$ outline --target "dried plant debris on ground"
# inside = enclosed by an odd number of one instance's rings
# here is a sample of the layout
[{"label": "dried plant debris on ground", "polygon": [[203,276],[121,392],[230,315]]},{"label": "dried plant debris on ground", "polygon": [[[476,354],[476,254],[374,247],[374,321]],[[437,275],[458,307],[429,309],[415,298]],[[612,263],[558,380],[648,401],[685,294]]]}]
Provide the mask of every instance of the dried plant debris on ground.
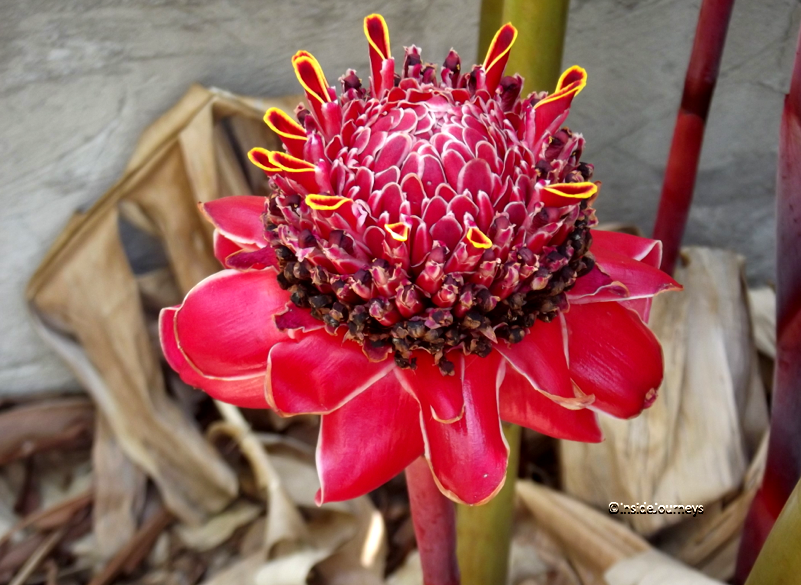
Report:
[{"label": "dried plant debris on ground", "polygon": [[[256,101],[194,86],[182,100],[144,133],[122,178],[92,209],[73,218],[31,281],[27,294],[35,327],[74,370],[88,396],[41,396],[28,402],[0,404],[0,583],[79,585],[126,583],[146,585],[240,584],[417,585],[422,581],[402,475],[364,498],[316,507],[314,499],[318,484],[314,463],[318,421],[310,416],[281,419],[269,411],[246,411],[216,402],[186,385],[160,361],[157,320],[159,308],[175,304],[197,282],[217,269],[210,237],[195,204],[229,194],[266,193],[265,177],[244,159],[250,147],[277,144],[260,120],[264,110],[273,105],[291,109],[298,99]],[[764,467],[765,391],[775,353],[772,290],[745,292],[738,258],[727,252],[690,248],[678,275],[688,292],[656,299],[652,322],[665,348],[667,374],[656,406],[634,421],[604,421],[607,442],[591,446],[564,443],[527,431],[523,434],[510,572],[512,585],[681,583],[701,585],[729,579],[742,521]],[[605,509],[610,499],[674,498],[674,503],[705,505],[704,518],[611,517]],[[703,444],[704,465],[687,456],[689,440]]]}]

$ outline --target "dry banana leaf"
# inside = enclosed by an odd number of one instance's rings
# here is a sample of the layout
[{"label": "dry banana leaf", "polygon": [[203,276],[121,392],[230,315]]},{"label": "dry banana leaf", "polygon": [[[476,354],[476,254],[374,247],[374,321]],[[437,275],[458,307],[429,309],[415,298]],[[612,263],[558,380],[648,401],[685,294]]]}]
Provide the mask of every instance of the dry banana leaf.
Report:
[{"label": "dry banana leaf", "polygon": [[[518,481],[517,493],[521,501],[534,517],[537,529],[545,532],[561,545],[562,558],[558,562],[569,561],[577,578],[575,582],[584,585],[722,585],[721,581],[713,580],[654,549],[642,538],[607,513],[599,512],[562,493],[529,481]],[[551,566],[556,565],[552,552],[552,557],[548,561]]]},{"label": "dry banana leaf", "polygon": [[[184,98],[144,133],[122,179],[86,213],[75,216],[31,280],[27,293],[36,327],[70,365],[107,420],[123,452],[152,478],[159,488],[169,509],[186,521],[197,522],[228,505],[236,492],[236,477],[167,395],[158,358],[151,345],[143,313],[142,292],[152,301],[152,289],[142,291],[120,237],[120,216],[140,231],[158,237],[181,293],[218,268],[211,252],[210,235],[195,204],[250,185],[244,167],[231,158],[236,149],[227,144],[228,158],[218,160],[217,153],[226,148],[215,146],[214,136],[246,135],[246,129],[265,146],[272,140],[260,120],[267,103],[255,107],[229,95],[193,86]],[[234,131],[219,130],[226,119],[235,116],[238,120]]]},{"label": "dry banana leaf", "polygon": [[775,359],[776,355],[776,292],[767,286],[749,290],[749,299],[754,330],[755,341],[758,351],[771,359]]}]

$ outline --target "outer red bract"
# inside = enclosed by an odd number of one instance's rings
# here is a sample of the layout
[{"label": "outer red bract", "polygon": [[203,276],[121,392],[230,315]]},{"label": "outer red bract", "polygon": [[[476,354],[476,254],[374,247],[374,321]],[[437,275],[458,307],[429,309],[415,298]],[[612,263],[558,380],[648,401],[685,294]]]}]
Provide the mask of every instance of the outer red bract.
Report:
[{"label": "outer red bract", "polygon": [[460,503],[481,504],[502,487],[508,456],[501,419],[563,439],[601,441],[596,412],[632,418],[652,403],[662,378],[661,347],[646,325],[651,296],[680,286],[660,270],[661,244],[654,240],[594,230],[592,166],[580,162],[584,138],[563,127],[572,99],[586,84],[585,70],[572,66],[562,77],[554,93],[520,97],[522,78],[501,76],[517,31],[508,24],[496,36],[484,64],[463,75],[458,55],[450,52],[439,75],[414,46],[407,49],[400,77],[396,75],[384,19],[374,14],[365,20],[372,72],[369,92],[351,70],[340,80],[344,89],[338,98],[313,56],[301,51],[292,60],[311,107],[297,110],[301,124],[278,110],[268,110],[264,120],[282,138],[286,152],[251,151],[250,158],[271,177],[274,193],[268,199],[249,196],[228,197],[201,206],[215,230],[215,253],[226,269],[195,286],[181,306],[163,310],[160,333],[166,359],[186,382],[221,400],[245,407],[274,409],[281,415],[316,413],[323,415],[317,453],[321,503],[357,497],[381,485],[424,453],[443,493]]}]

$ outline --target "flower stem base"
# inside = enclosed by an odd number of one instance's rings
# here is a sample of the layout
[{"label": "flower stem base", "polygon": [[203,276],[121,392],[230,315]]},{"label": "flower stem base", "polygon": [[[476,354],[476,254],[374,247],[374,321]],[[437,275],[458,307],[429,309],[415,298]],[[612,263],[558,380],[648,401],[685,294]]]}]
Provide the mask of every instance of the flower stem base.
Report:
[{"label": "flower stem base", "polygon": [[424,581],[424,585],[459,585],[460,581],[456,552],[455,508],[453,503],[443,495],[435,484],[432,473],[424,457],[419,457],[406,470],[406,476],[414,528],[421,560]]},{"label": "flower stem base", "polygon": [[480,506],[457,506],[457,554],[462,572],[462,585],[484,585],[490,583],[506,583],[507,578],[514,512],[515,488],[520,452],[522,427],[508,423],[503,423],[503,431],[510,448],[505,485],[495,498]]}]

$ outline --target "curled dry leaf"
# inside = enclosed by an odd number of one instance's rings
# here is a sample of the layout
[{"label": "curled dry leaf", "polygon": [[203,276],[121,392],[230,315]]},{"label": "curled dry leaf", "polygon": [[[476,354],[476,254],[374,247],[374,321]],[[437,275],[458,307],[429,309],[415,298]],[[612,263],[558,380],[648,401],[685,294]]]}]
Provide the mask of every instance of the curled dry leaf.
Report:
[{"label": "curled dry leaf", "polygon": [[168,506],[189,521],[199,521],[204,514],[223,508],[236,492],[236,482],[232,472],[167,396],[158,361],[150,345],[138,295],[138,289],[123,252],[117,232],[116,212],[90,217],[92,225],[82,224],[91,238],[76,239],[69,248],[61,247],[59,257],[70,251],[70,258],[55,258],[46,267],[53,273],[34,277],[34,321],[45,338],[68,363],[108,419],[127,455],[149,474],[160,489]]},{"label": "curled dry leaf", "polygon": [[252,467],[256,480],[270,507],[266,525],[265,550],[270,555],[275,545],[281,542],[297,542],[307,539],[306,528],[302,517],[287,493],[269,455],[244,418],[238,408],[232,405],[214,401],[225,422],[212,426],[212,432],[224,432],[236,441],[241,451]]},{"label": "curled dry leaf", "polygon": [[205,551],[220,545],[231,537],[235,530],[249,524],[261,514],[262,507],[240,500],[222,512],[214,516],[200,526],[178,525],[176,531],[182,543],[188,548],[198,551]]},{"label": "curled dry leaf", "polygon": [[530,481],[520,480],[517,484],[517,493],[523,503],[533,515],[538,525],[547,531],[563,545],[570,557],[584,565],[600,576],[610,567],[624,559],[650,549],[646,541],[618,522],[570,497]]},{"label": "curled dry leaf", "polygon": [[46,531],[58,529],[69,522],[73,518],[92,504],[94,497],[93,491],[85,491],[63,501],[49,508],[33,513],[21,520],[0,538],[0,549],[8,544],[16,534],[27,529],[32,529],[38,531]]},{"label": "curled dry leaf", "polygon": [[62,526],[45,537],[40,544],[27,559],[18,572],[10,582],[9,585],[24,585],[27,581],[39,567],[64,536],[67,531],[67,526]]}]

